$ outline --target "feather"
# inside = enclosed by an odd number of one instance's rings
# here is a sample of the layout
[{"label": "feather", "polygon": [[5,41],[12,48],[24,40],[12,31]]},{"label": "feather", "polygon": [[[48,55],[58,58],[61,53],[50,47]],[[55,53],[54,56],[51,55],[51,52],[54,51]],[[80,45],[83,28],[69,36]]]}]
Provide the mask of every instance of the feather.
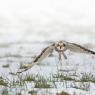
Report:
[{"label": "feather", "polygon": [[80,45],[73,43],[71,43],[67,42],[66,44],[66,48],[70,50],[71,51],[81,53],[91,54],[95,54],[95,52],[91,50],[87,49]]}]

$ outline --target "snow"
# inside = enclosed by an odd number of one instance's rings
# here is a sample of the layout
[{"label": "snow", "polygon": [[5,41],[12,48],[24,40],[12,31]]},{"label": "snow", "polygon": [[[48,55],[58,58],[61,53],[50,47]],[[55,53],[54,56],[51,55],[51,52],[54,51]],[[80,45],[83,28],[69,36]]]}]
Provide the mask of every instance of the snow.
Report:
[{"label": "snow", "polygon": [[[17,79],[18,78],[9,74],[11,70],[14,74],[18,69],[21,63],[22,64],[31,63],[33,60],[32,56],[37,56],[43,49],[51,44],[51,42],[55,42],[60,40],[64,40],[82,45],[94,51],[95,51],[95,10],[94,0],[15,0],[17,1],[9,0],[4,0],[0,1],[0,76],[3,76],[3,78],[8,78],[11,82],[13,78]],[[95,76],[95,55],[78,54],[70,51],[66,51],[66,54],[68,58],[69,59],[65,60],[63,58],[63,65],[61,68],[64,75],[67,75],[78,80],[82,77],[82,74],[91,74]],[[66,91],[66,92],[77,95],[95,95],[95,84],[91,82],[87,82],[87,85],[84,86],[89,86],[87,91],[83,90],[74,88],[73,86],[79,86],[83,83],[79,83],[74,81],[65,81],[61,82],[59,81],[55,83],[57,87],[58,88],[55,87],[47,89],[38,89],[38,95],[51,95],[55,95],[56,92]],[[39,75],[37,74],[44,76],[45,78],[49,78],[53,75],[57,74],[58,72],[58,68],[60,68],[60,64],[58,60],[58,54],[56,53],[55,52],[53,57],[46,58],[46,59],[42,61],[40,65],[35,65],[34,67],[27,71],[23,73],[23,76],[28,73],[28,74]],[[10,93],[18,92],[22,91],[22,95],[27,95],[29,90],[37,90],[36,88],[32,88],[34,87],[34,83],[26,83],[27,87],[26,86],[20,87],[17,88],[19,89],[12,88],[11,90],[9,89]],[[10,68],[4,68],[1,66],[6,64],[10,64]],[[0,86],[0,94],[4,88]],[[77,76],[72,76],[74,74]],[[28,90],[24,90],[27,88]]]}]

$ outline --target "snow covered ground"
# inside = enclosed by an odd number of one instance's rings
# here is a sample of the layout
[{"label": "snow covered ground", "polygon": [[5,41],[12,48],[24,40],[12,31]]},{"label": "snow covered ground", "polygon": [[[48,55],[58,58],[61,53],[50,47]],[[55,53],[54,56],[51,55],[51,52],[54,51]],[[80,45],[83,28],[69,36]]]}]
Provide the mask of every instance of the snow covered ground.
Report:
[{"label": "snow covered ground", "polygon": [[[55,42],[60,40],[64,40],[82,45],[87,48],[92,50],[95,51],[95,10],[94,0],[27,0],[29,1],[23,0],[16,0],[15,2],[12,0],[2,0],[4,1],[0,1],[0,94],[3,93],[8,93],[3,95],[5,95],[9,94],[10,95],[20,95],[17,93],[21,93],[22,95],[54,95],[58,92],[64,91],[71,94],[72,95],[95,95],[95,55],[80,54],[69,51],[66,51],[66,54],[68,58],[69,59],[65,60],[63,58],[63,65],[59,71],[60,65],[60,64],[58,60],[58,56],[56,52],[54,52],[54,56],[49,57],[42,61],[40,65],[35,65],[34,67],[27,71],[19,75],[11,75],[10,72],[16,73],[22,63],[23,64],[31,63],[34,58],[34,56],[36,56],[46,47],[50,45],[49,41],[50,42]],[[31,94],[28,93],[32,90]],[[43,83],[42,85],[40,84]]]},{"label": "snow covered ground", "polygon": [[[20,66],[20,64],[24,64],[31,63],[33,59],[32,57],[36,55],[37,56],[45,47],[50,45],[51,44],[46,42],[49,41],[50,40],[46,40],[49,38],[51,40],[50,41],[62,40],[67,40],[71,42],[75,42],[80,44],[94,51],[95,51],[94,45],[95,47],[94,41],[95,39],[94,38],[90,39],[91,36],[90,33],[83,35],[77,33],[71,36],[70,32],[69,34],[68,32],[68,36],[63,36],[67,33],[62,32],[56,33],[55,34],[48,32],[45,35],[42,31],[42,34],[39,34],[39,32],[28,34],[26,31],[26,34],[25,39],[17,41],[5,43],[3,43],[3,39],[2,38],[2,42],[0,45],[0,76],[3,77],[3,80],[7,81],[8,85],[9,86],[0,86],[0,93],[5,90],[7,89],[9,92],[9,94],[18,93],[22,93],[22,95],[26,95],[30,94],[28,92],[34,90],[32,91],[37,91],[37,95],[55,95],[55,93],[63,91],[67,92],[73,95],[94,95],[95,93],[95,57],[94,55],[80,54],[75,53],[70,51],[66,51],[66,54],[68,58],[69,59],[65,60],[63,58],[63,65],[61,68],[61,70],[59,70],[60,66],[60,64],[58,60],[58,56],[55,52],[54,55],[56,55],[45,59],[40,65],[35,65],[34,67],[27,71],[22,73],[20,76],[11,75],[10,72],[16,73]],[[23,77],[22,80],[20,81],[24,80],[23,78],[27,77],[27,75],[34,76],[37,78],[38,78],[41,76],[43,76],[50,85],[52,87],[46,88],[35,88],[35,81],[25,82],[22,86],[18,84],[17,85],[15,81],[13,85],[13,81],[20,80],[21,77]],[[6,65],[9,64],[9,65],[7,68]],[[51,34],[54,35],[54,36],[51,36]],[[81,40],[80,38],[81,36]],[[36,39],[37,37],[37,41]]]}]

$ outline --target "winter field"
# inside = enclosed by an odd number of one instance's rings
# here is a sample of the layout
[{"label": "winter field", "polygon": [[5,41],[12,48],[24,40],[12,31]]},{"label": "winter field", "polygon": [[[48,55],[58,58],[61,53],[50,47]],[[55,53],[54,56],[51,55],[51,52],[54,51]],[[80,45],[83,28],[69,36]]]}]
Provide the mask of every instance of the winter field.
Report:
[{"label": "winter field", "polygon": [[[58,59],[58,55],[55,51],[53,54],[53,56],[51,56],[43,60],[40,65],[35,65],[30,69],[27,71],[17,75],[13,75],[9,73],[11,72],[16,73],[19,68],[20,68],[21,64],[25,64],[29,63],[31,64],[33,59],[46,47],[50,45],[49,40],[51,43],[51,41],[64,40],[71,42],[74,42],[82,45],[83,46],[92,50],[95,51],[95,46],[94,42],[95,38],[93,37],[94,35],[94,33],[90,34],[89,32],[82,35],[79,33],[69,34],[72,32],[62,32],[64,31],[54,33],[56,36],[53,36],[53,32],[40,32],[30,33],[26,31],[25,34],[25,39],[17,41],[14,40],[13,42],[7,42],[5,38],[2,37],[5,37],[1,35],[0,37],[2,42],[0,44],[0,94],[3,95],[58,95],[55,93],[59,93],[63,91],[69,93],[65,95],[71,94],[69,95],[95,95],[95,55],[80,54],[69,51],[70,50],[66,51],[66,54],[68,58],[67,60],[63,58],[62,64],[63,63],[62,67],[60,67],[60,64]],[[17,35],[23,35],[19,31]],[[7,36],[10,40],[9,36],[5,35],[7,39]],[[47,39],[48,37],[52,39],[48,40]],[[36,40],[37,38],[38,40],[38,41]],[[9,34],[12,35],[14,34]],[[63,35],[68,35],[66,36]],[[61,94],[64,95],[66,94]],[[72,38],[71,36],[72,34]]]},{"label": "winter field", "polygon": [[53,52],[53,55],[46,58],[39,64],[35,65],[30,69],[20,74],[15,75],[15,74],[22,65],[29,63],[31,64],[34,59],[35,59],[37,55],[39,55],[44,48],[52,44],[50,43],[58,41],[63,40],[81,45],[91,50],[95,51],[95,5],[94,0],[55,0],[55,2],[52,0],[22,0],[24,1],[16,0],[15,2],[12,0],[2,0],[2,3],[0,0],[0,95],[95,95],[95,55],[80,53],[73,52],[68,50],[65,53],[67,57],[67,59],[62,58],[62,66],[60,66],[60,63],[58,59],[58,55],[57,52]]}]

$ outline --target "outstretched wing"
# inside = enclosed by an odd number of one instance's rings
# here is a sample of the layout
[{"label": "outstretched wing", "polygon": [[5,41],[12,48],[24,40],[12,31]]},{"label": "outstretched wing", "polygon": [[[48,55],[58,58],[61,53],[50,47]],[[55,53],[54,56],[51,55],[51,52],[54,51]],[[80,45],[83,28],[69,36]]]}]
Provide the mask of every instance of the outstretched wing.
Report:
[{"label": "outstretched wing", "polygon": [[47,47],[37,56],[33,62],[40,62],[47,57],[53,52],[54,48],[55,48],[53,44],[51,46]]},{"label": "outstretched wing", "polygon": [[66,42],[65,45],[66,43],[66,48],[74,52],[83,53],[91,54],[95,54],[95,52],[85,48],[83,46],[73,43]]},{"label": "outstretched wing", "polygon": [[24,68],[24,69],[16,71],[18,72],[16,73],[21,73],[28,70],[29,69],[33,66],[37,64],[38,63],[39,63],[47,57],[53,52],[54,48],[54,44],[53,44],[50,46],[45,48],[34,60],[31,64],[27,64]]}]

